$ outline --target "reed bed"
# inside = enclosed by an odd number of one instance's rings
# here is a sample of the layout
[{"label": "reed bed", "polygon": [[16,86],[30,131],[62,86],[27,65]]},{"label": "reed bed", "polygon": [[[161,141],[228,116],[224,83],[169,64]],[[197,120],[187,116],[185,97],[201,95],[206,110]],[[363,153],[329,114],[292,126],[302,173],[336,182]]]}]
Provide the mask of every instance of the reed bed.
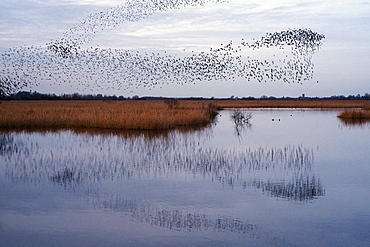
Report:
[{"label": "reed bed", "polygon": [[369,102],[364,100],[311,100],[307,101],[303,100],[189,100],[179,100],[175,103],[162,100],[129,100],[125,101],[5,101],[0,104],[0,128],[91,128],[110,129],[163,130],[170,129],[182,126],[204,126],[211,123],[217,114],[217,109],[230,108],[315,108],[319,109],[342,108],[363,108],[359,114],[357,110],[350,110],[345,112],[344,116],[350,112],[355,115],[362,114],[361,118],[368,118],[369,114]]},{"label": "reed bed", "polygon": [[369,100],[210,100],[211,103],[216,105],[220,108],[317,108],[321,109],[340,108],[356,108],[369,107]]},{"label": "reed bed", "polygon": [[368,124],[370,121],[370,104],[367,104],[360,109],[347,109],[341,112],[338,116],[338,117],[344,125],[349,126],[362,126]]},{"label": "reed bed", "polygon": [[364,108],[362,109],[349,109],[342,112],[338,115],[339,118],[346,119],[359,119],[370,120],[370,109]]},{"label": "reed bed", "polygon": [[363,124],[370,121],[370,107],[366,106],[364,108],[360,109],[348,109],[341,112],[338,116],[338,118],[339,118],[347,124]]},{"label": "reed bed", "polygon": [[191,126],[206,125],[211,123],[216,115],[217,107],[207,102],[182,102],[175,107],[170,107],[162,101],[11,101],[0,104],[0,128],[30,128],[34,127],[41,128],[91,128],[114,129],[136,129],[140,130],[161,129],[169,129],[181,126]]}]

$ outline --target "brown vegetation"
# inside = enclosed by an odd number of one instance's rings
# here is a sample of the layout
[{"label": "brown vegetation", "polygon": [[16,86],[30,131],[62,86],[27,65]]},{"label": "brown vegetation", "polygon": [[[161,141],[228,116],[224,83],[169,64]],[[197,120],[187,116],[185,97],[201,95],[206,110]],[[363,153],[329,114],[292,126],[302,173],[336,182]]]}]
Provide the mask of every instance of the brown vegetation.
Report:
[{"label": "brown vegetation", "polygon": [[363,125],[368,123],[369,121],[370,123],[370,104],[367,104],[363,106],[362,109],[347,109],[341,112],[338,116],[342,122],[346,125],[351,125],[349,126],[356,125]]},{"label": "brown vegetation", "polygon": [[[46,128],[90,128],[113,129],[136,129],[140,130],[147,129],[169,129],[182,126],[203,126],[211,123],[217,114],[217,109],[228,108],[318,108],[322,109],[331,108],[364,108],[361,111],[362,117],[369,114],[369,102],[365,100],[312,100],[310,101],[298,100],[191,100],[127,100],[123,101],[4,101],[0,106],[0,128],[27,128],[31,127]],[[357,110],[348,110],[346,114],[352,111],[357,112]]]},{"label": "brown vegetation", "polygon": [[26,128],[30,127],[47,128],[93,128],[116,129],[169,129],[181,126],[187,126],[206,125],[212,122],[217,113],[216,112],[217,108],[208,102],[182,102],[176,107],[170,107],[162,101],[11,101],[7,102],[3,102],[0,107],[0,128]]},{"label": "brown vegetation", "polygon": [[331,108],[361,108],[369,105],[369,100],[215,100],[211,102],[216,105],[220,108],[318,108],[322,109]]},{"label": "brown vegetation", "polygon": [[361,109],[352,109],[343,111],[338,117],[340,118],[347,119],[370,119],[370,110],[368,109],[364,109],[365,108]]}]

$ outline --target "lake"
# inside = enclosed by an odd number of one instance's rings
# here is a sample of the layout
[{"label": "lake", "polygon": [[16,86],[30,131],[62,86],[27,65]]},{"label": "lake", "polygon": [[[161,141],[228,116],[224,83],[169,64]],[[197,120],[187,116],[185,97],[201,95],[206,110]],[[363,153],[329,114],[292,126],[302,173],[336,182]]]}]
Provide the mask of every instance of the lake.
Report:
[{"label": "lake", "polygon": [[237,125],[229,118],[233,110],[222,110],[216,123],[205,128],[177,130],[162,132],[64,130],[54,131],[35,130],[0,132],[0,246],[370,246],[370,124],[345,124],[336,117],[340,110],[323,111],[306,109],[247,109],[253,114],[248,124]]}]

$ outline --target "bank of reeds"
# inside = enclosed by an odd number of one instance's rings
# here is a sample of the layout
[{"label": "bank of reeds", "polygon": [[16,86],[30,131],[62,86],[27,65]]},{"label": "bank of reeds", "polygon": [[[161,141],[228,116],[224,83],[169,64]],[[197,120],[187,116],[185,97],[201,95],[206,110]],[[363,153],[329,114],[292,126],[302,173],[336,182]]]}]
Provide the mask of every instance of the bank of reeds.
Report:
[{"label": "bank of reeds", "polygon": [[370,110],[358,109],[352,109],[350,110],[346,110],[341,113],[337,116],[340,118],[347,119],[370,119]]},{"label": "bank of reeds", "polygon": [[338,116],[338,117],[341,121],[343,123],[348,126],[353,126],[364,125],[370,122],[370,105],[366,105],[359,109],[347,109],[341,112]]},{"label": "bank of reeds", "polygon": [[217,107],[208,102],[181,102],[175,107],[170,107],[162,101],[11,101],[0,104],[0,128],[92,128],[115,129],[169,129],[181,126],[189,126],[206,125],[211,123],[216,115]]},{"label": "bank of reeds", "polygon": [[209,100],[220,108],[312,108],[319,109],[342,108],[360,108],[364,107],[370,103],[368,100]]}]

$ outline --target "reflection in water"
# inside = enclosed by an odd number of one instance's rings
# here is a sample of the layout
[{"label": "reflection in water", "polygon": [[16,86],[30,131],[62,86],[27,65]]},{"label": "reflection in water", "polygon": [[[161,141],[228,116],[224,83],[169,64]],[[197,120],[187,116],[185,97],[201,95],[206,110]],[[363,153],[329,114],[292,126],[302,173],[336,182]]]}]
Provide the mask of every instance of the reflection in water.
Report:
[{"label": "reflection in water", "polygon": [[[288,146],[281,148],[265,147],[243,150],[208,148],[203,147],[204,136],[209,136],[209,131],[199,131],[194,133],[173,131],[155,138],[144,135],[84,134],[77,134],[70,131],[63,131],[52,133],[9,133],[2,137],[7,144],[2,144],[9,152],[1,152],[6,161],[5,173],[13,182],[32,183],[41,183],[47,181],[62,185],[66,188],[79,189],[92,189],[99,181],[112,180],[139,179],[143,177],[167,177],[183,172],[232,186],[254,187],[266,192],[270,196],[296,200],[310,200],[326,194],[321,183],[312,172],[313,160],[313,151],[300,145],[296,146]],[[23,140],[23,145],[17,146],[18,140]]]},{"label": "reflection in water", "polygon": [[9,133],[0,133],[0,156],[4,156],[10,154],[14,152],[16,152],[17,147],[21,145],[21,142],[15,143],[14,140],[13,136]]},{"label": "reflection in water", "polygon": [[126,199],[125,196],[109,189],[104,189],[104,185],[129,180],[138,180],[146,178],[162,178],[173,177],[182,174],[191,174],[195,177],[218,182],[231,187],[256,188],[269,196],[298,201],[307,201],[324,195],[325,191],[320,181],[312,172],[314,161],[313,150],[299,145],[291,145],[280,148],[268,147],[249,148],[243,150],[207,147],[204,143],[212,134],[212,128],[192,132],[176,130],[155,135],[151,132],[128,132],[114,133],[110,132],[90,133],[85,131],[31,132],[9,132],[0,135],[0,161],[4,166],[0,166],[1,172],[13,182],[38,185],[47,182],[60,186],[84,199],[96,209],[109,210],[127,215],[136,222],[177,231],[200,232],[232,233],[255,240],[259,239],[283,246],[287,244],[284,239],[279,238],[259,226],[240,219],[222,214],[192,212],[170,203],[154,205],[152,201],[140,199]]},{"label": "reflection in water", "polygon": [[343,118],[338,118],[343,126],[350,127],[361,127],[370,126],[370,119],[361,119]]},{"label": "reflection in water", "polygon": [[243,131],[245,131],[245,129],[250,129],[252,126],[250,122],[250,120],[252,117],[252,113],[243,111],[242,110],[238,108],[231,113],[230,118],[230,119],[233,123],[234,124],[235,132],[238,138],[240,138]]},{"label": "reflection in water", "polygon": [[64,170],[60,172],[58,170],[57,174],[50,177],[50,181],[51,181],[55,184],[63,185],[65,187],[75,187],[75,185],[80,183],[82,180],[82,175],[80,172],[76,172],[73,168],[65,168]]},{"label": "reflection in water", "polygon": [[302,201],[308,199],[313,199],[326,194],[319,179],[314,176],[310,176],[304,177],[301,175],[298,177],[293,177],[292,181],[287,182],[283,181],[277,182],[269,182],[271,181],[264,182],[260,180],[255,180],[250,183],[253,186],[265,192],[270,196],[282,198],[291,199]]},{"label": "reflection in water", "polygon": [[244,222],[227,216],[213,217],[203,214],[196,214],[175,209],[169,209],[159,208],[146,203],[140,203],[135,200],[125,200],[114,195],[105,198],[95,197],[91,197],[91,203],[97,208],[106,210],[107,209],[117,212],[124,212],[140,222],[173,230],[182,230],[193,231],[198,230],[203,231],[208,230],[212,230],[220,232],[229,232],[242,234],[246,234],[252,238],[260,238],[262,233],[260,228],[256,225]]},{"label": "reflection in water", "polygon": [[[248,246],[315,246],[319,241],[323,246],[354,245],[368,246],[369,240],[369,199],[365,196],[368,188],[368,127],[338,127],[337,111],[287,111],[269,112],[255,112],[253,119],[253,132],[249,131],[245,141],[239,142],[233,131],[228,114],[222,114],[216,127],[193,132],[179,131],[157,134],[153,133],[111,132],[90,133],[86,131],[32,132],[4,132],[0,137],[0,187],[1,193],[0,208],[1,220],[0,238],[4,246],[13,245],[17,242],[30,243],[34,238],[38,246],[48,245],[52,241],[58,245],[64,245],[66,240],[73,245],[83,245],[91,241],[120,245],[185,245],[206,246],[213,245]],[[271,122],[271,112],[282,117],[295,114],[280,124]]]}]

